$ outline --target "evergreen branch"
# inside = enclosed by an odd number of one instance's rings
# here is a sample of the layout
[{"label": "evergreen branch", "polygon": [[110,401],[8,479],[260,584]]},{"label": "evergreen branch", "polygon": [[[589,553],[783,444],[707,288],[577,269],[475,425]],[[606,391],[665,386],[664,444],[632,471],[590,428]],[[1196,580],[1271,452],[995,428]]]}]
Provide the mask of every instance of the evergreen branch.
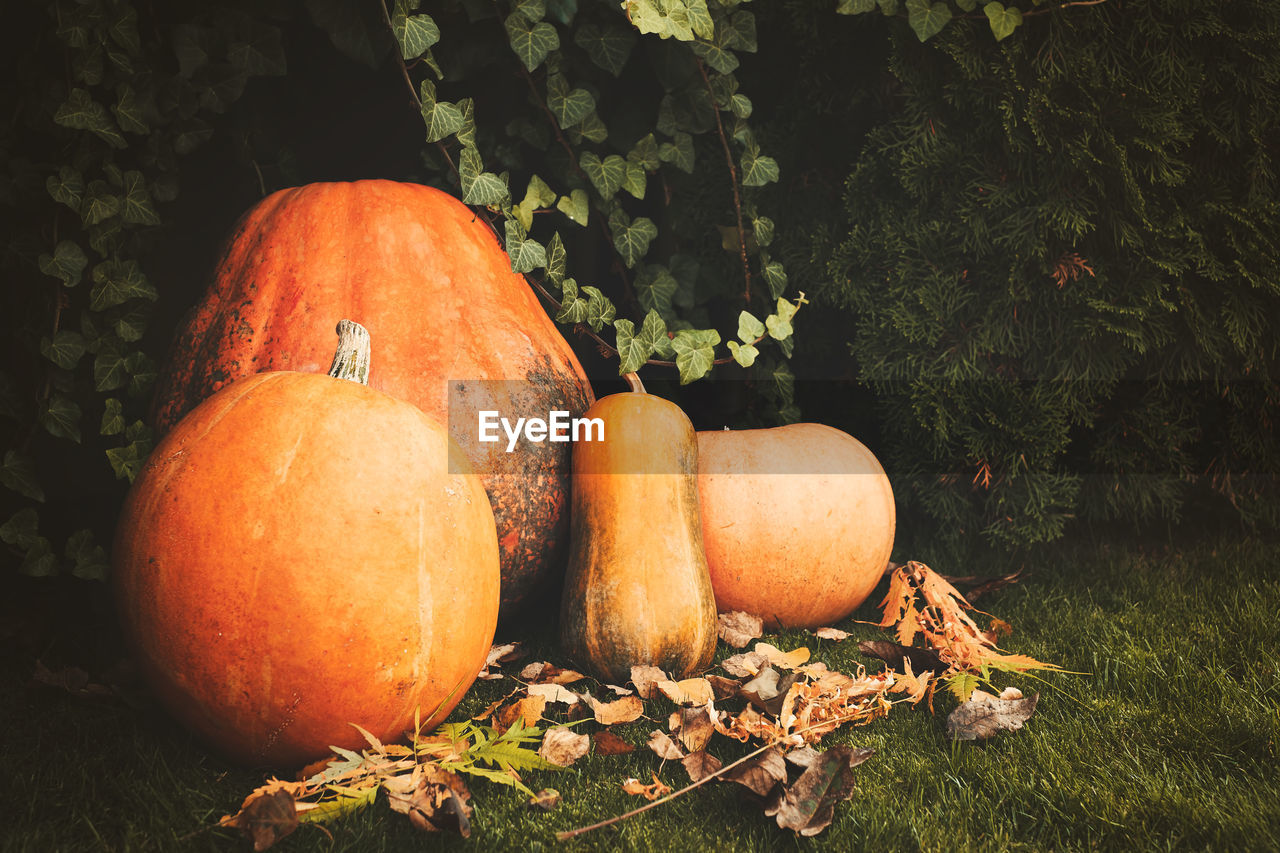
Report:
[{"label": "evergreen branch", "polygon": [[736,218],[740,258],[743,267],[744,281],[743,299],[745,303],[750,304],[751,298],[751,275],[743,225],[737,170],[723,125],[719,108],[715,101],[715,95],[704,64],[700,58],[695,57],[696,64],[711,99],[716,121],[717,132],[724,152],[729,175]]}]

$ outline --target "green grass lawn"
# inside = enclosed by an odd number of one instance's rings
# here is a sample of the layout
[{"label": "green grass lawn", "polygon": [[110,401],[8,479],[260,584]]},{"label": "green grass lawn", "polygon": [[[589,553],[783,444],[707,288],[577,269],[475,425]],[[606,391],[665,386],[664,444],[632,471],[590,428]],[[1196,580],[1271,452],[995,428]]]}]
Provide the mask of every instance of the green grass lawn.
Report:
[{"label": "green grass lawn", "polygon": [[[322,828],[304,825],[273,849],[284,851],[452,849],[762,850],[1151,849],[1280,850],[1280,544],[1227,536],[1188,547],[1065,545],[1021,583],[990,594],[978,605],[1015,626],[1004,647],[1089,675],[1049,674],[1047,686],[1025,676],[999,679],[1042,697],[1025,729],[981,743],[950,743],[943,727],[954,700],[939,694],[935,713],[905,706],[867,727],[842,729],[824,742],[875,747],[876,754],[857,769],[858,790],[822,835],[801,840],[740,799],[734,785],[713,783],[650,812],[561,845],[554,834],[631,809],[638,801],[619,790],[623,778],[655,772],[677,789],[688,781],[678,762],[664,765],[642,745],[658,723],[643,719],[615,730],[640,749],[630,755],[585,758],[565,771],[528,773],[529,786],[558,788],[564,802],[551,812],[530,811],[517,793],[492,783],[469,778],[476,812],[470,840],[439,834],[426,838],[382,803]],[[34,656],[11,653],[3,666],[0,800],[5,806],[0,838],[4,850],[244,850],[248,845],[237,833],[211,827],[263,779],[263,774],[225,766],[154,711],[29,686]],[[767,639],[784,648],[806,645],[832,668],[880,667],[856,653],[856,638],[883,637],[878,628],[846,622],[855,637],[837,644],[798,631]],[[454,716],[474,713],[515,686],[508,680],[479,684]],[[546,631],[532,637],[536,654],[548,651]],[[933,567],[943,573],[972,574],[975,567]],[[654,701],[651,716],[664,721],[668,709]],[[854,617],[874,620],[877,611],[866,605]],[[710,748],[732,756],[718,737]]]}]

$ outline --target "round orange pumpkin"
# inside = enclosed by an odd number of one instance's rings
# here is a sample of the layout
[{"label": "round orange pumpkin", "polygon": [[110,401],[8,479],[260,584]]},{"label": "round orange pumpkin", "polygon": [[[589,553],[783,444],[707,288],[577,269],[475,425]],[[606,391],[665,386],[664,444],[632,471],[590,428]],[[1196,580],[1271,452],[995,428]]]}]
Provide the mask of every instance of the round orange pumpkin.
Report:
[{"label": "round orange pumpkin", "polygon": [[506,442],[478,443],[477,412],[492,409],[515,423],[517,416],[546,418],[554,410],[580,416],[595,398],[575,355],[486,226],[466,206],[446,193],[421,185],[371,180],[351,183],[320,183],[279,191],[262,200],[238,224],[217,267],[212,284],[179,333],[157,385],[151,421],[161,435],[199,402],[238,377],[271,370],[322,372],[328,365],[334,317],[355,317],[378,334],[377,371],[370,386],[410,402],[443,423],[452,418],[450,431],[484,482],[493,509],[501,547],[504,616],[562,571],[568,531],[569,444],[525,442],[518,453],[506,453]]},{"label": "round orange pumpkin", "polygon": [[[276,371],[243,378],[221,389],[182,419],[151,454],[126,499],[114,547],[114,580],[123,623],[148,682],[171,713],[234,760],[252,765],[295,766],[326,755],[331,744],[353,748],[365,743],[353,722],[388,740],[399,739],[420,710],[423,721],[443,719],[463,696],[483,664],[496,628],[500,586],[494,519],[483,488],[442,426],[410,404],[336,375]],[[350,355],[333,360],[335,372],[351,365]]]},{"label": "round orange pumpkin", "polygon": [[859,441],[844,432],[821,424],[803,423],[769,429],[698,432],[698,487],[704,544],[718,611],[750,611],[775,627],[821,627],[846,617],[869,595],[884,572],[894,542],[895,508],[891,485],[876,457]]}]

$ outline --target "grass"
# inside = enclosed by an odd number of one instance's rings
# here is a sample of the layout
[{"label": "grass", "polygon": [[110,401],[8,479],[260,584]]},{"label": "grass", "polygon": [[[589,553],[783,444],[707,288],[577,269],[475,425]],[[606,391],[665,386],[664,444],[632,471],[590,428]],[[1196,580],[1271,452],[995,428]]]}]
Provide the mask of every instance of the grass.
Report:
[{"label": "grass", "polygon": [[[935,714],[905,707],[867,727],[841,730],[826,741],[874,747],[877,753],[857,770],[858,790],[822,836],[800,840],[739,799],[733,785],[709,785],[658,809],[562,845],[554,832],[588,824],[638,805],[618,788],[626,776],[647,779],[653,770],[675,788],[688,781],[681,767],[660,762],[642,746],[656,723],[645,720],[615,730],[641,749],[626,756],[588,757],[565,771],[528,774],[530,786],[558,788],[564,803],[549,813],[530,811],[516,793],[479,779],[471,782],[476,811],[470,840],[441,835],[426,839],[382,803],[321,829],[304,826],[274,849],[286,851],[445,849],[474,850],[1023,850],[1280,850],[1280,544],[1224,538],[1187,547],[1079,545],[1061,549],[1022,583],[991,594],[978,604],[1015,626],[1007,647],[1090,675],[1050,675],[1045,685],[1023,676],[998,681],[1041,692],[1040,705],[1025,729],[982,743],[952,743],[945,737],[944,720],[955,701],[939,695]],[[247,850],[239,835],[212,826],[262,780],[262,774],[224,766],[155,711],[28,686],[33,656],[8,655],[0,684],[0,802],[6,803],[0,841],[3,850]],[[771,640],[786,649],[805,644],[832,667],[854,668],[860,661],[853,639],[837,643],[790,631]],[[471,714],[513,686],[508,681],[479,684],[460,709]],[[850,622],[856,638],[880,637],[878,629]],[[718,737],[711,748],[727,760],[735,755]],[[546,631],[532,639],[548,651]],[[656,706],[651,716],[662,721],[667,709]],[[869,605],[854,617],[875,618]]]}]

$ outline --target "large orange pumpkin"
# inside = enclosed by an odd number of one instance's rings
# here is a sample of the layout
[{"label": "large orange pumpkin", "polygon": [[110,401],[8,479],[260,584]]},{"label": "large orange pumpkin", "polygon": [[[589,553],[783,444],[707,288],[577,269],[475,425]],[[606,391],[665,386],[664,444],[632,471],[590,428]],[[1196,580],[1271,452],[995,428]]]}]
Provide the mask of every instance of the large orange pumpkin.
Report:
[{"label": "large orange pumpkin", "polygon": [[506,253],[472,211],[448,194],[420,185],[372,180],[349,183],[314,184],[273,193],[246,214],[230,239],[207,292],[178,335],[157,388],[151,421],[161,435],[198,403],[235,378],[270,370],[323,372],[329,363],[333,317],[357,317],[378,335],[377,370],[370,385],[409,402],[443,422],[451,418],[451,432],[486,485],[495,517],[502,555],[504,615],[561,570],[567,539],[568,443],[522,443],[519,453],[506,453],[506,442],[478,443],[476,417],[479,410],[494,410],[514,423],[517,416],[546,418],[557,409],[579,416],[595,399],[579,362],[522,277],[513,273]]},{"label": "large orange pumpkin", "polygon": [[895,508],[891,486],[878,460],[860,441],[841,431],[821,424],[803,423],[769,429],[698,432],[698,486],[704,543],[718,610],[742,610],[761,616],[774,627],[821,627],[846,617],[871,593],[884,571],[894,542]]},{"label": "large orange pumpkin", "polygon": [[[253,765],[294,766],[325,756],[331,743],[355,749],[365,742],[352,722],[387,740],[399,739],[420,710],[423,721],[440,720],[456,705],[482,667],[498,621],[499,571],[494,520],[485,492],[443,427],[410,404],[336,375],[268,371],[230,383],[189,413],[156,447],[131,488],[118,527],[114,552],[114,579],[123,624],[149,684],[174,715],[234,760]],[[335,371],[351,362],[335,358]]]}]

